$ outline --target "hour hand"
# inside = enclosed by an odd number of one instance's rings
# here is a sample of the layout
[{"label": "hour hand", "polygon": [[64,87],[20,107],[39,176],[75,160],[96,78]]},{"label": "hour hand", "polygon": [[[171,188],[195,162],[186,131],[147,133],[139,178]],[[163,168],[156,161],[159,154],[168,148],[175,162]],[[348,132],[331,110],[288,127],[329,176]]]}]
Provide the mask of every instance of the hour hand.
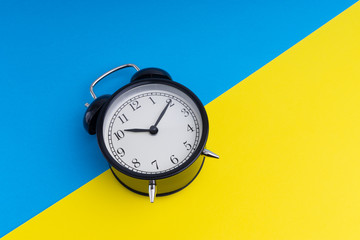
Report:
[{"label": "hour hand", "polygon": [[148,132],[153,135],[154,135],[158,132],[158,128],[156,126],[152,126],[148,129],[140,129],[136,128],[130,129],[124,129],[124,131],[135,132]]},{"label": "hour hand", "polygon": [[134,128],[132,129],[124,129],[124,131],[135,132],[150,132],[150,129],[142,129]]}]

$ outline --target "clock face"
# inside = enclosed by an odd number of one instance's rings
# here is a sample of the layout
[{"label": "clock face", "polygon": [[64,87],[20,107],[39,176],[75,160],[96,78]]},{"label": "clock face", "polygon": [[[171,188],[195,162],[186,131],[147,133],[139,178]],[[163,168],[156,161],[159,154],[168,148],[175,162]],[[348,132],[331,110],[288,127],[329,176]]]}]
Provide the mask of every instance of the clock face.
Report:
[{"label": "clock face", "polygon": [[172,84],[149,83],[132,87],[125,91],[121,91],[117,94],[112,99],[107,107],[102,124],[102,132],[101,137],[107,152],[108,157],[112,158],[113,162],[132,172],[149,176],[166,173],[182,167],[197,156],[204,140],[203,131],[203,120],[201,111],[198,105],[193,98]]}]

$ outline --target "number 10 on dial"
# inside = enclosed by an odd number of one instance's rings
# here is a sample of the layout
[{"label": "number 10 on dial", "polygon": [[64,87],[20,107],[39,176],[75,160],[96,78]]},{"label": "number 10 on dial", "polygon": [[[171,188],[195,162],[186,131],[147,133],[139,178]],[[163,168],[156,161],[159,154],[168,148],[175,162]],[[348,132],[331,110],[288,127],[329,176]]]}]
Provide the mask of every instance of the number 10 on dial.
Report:
[{"label": "number 10 on dial", "polygon": [[91,92],[95,100],[88,108],[84,120],[84,125],[90,134],[96,134],[101,151],[108,162],[114,175],[120,183],[130,190],[143,195],[149,195],[150,201],[154,201],[155,196],[163,196],[174,193],[184,188],[192,182],[200,171],[204,162],[205,156],[218,158],[218,156],[205,148],[209,128],[207,115],[205,109],[198,98],[188,89],[182,85],[173,81],[168,73],[160,69],[154,68],[143,69],[134,74],[130,83],[121,88],[112,95],[107,95],[96,98],[92,88],[97,82],[110,73],[125,67],[133,67],[139,70],[135,65],[127,64],[114,69],[103,75],[91,85]]}]

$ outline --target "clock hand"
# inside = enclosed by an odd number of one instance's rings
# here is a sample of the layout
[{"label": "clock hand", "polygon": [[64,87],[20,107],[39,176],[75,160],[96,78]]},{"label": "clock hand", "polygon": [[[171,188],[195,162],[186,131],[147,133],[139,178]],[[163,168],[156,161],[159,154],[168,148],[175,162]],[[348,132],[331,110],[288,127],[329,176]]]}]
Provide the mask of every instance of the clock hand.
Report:
[{"label": "clock hand", "polygon": [[157,133],[158,132],[158,128],[154,126],[152,126],[148,129],[139,129],[135,128],[131,129],[124,129],[124,131],[133,132],[148,132],[153,135]]},{"label": "clock hand", "polygon": [[156,127],[164,115],[170,104],[171,103],[171,99],[169,99],[169,101],[161,113],[156,122],[156,123],[151,127],[155,126],[153,127]]},{"label": "clock hand", "polygon": [[134,128],[132,129],[124,129],[124,131],[135,132],[150,132],[150,129],[140,129]]},{"label": "clock hand", "polygon": [[164,115],[171,102],[171,98],[170,100],[165,107],[158,118],[155,124],[150,127],[149,129],[140,129],[136,128],[132,129],[124,129],[124,131],[135,132],[148,132],[153,135],[157,133],[158,131],[158,130],[157,126],[160,121]]}]

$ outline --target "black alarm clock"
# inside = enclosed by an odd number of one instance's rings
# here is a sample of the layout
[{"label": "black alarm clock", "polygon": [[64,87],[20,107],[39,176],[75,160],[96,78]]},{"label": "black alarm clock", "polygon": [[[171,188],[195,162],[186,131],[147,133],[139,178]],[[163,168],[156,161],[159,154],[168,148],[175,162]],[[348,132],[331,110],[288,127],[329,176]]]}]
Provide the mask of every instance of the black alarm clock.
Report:
[{"label": "black alarm clock", "polygon": [[[209,126],[206,110],[197,96],[186,87],[174,81],[166,71],[158,68],[148,68],[140,70],[135,64],[126,64],[113,69],[99,77],[91,84],[90,93],[95,100],[90,104],[86,104],[87,108],[84,118],[84,126],[88,133],[97,135],[98,144],[114,175],[121,184],[133,192],[150,197],[150,202],[154,202],[155,196],[163,196],[177,192],[189,185],[196,177],[204,164],[205,156],[219,158],[218,156],[205,148],[208,136]],[[113,94],[96,97],[93,88],[101,79],[114,72],[127,67],[134,67],[137,71],[132,77],[130,83],[122,87]]]}]

